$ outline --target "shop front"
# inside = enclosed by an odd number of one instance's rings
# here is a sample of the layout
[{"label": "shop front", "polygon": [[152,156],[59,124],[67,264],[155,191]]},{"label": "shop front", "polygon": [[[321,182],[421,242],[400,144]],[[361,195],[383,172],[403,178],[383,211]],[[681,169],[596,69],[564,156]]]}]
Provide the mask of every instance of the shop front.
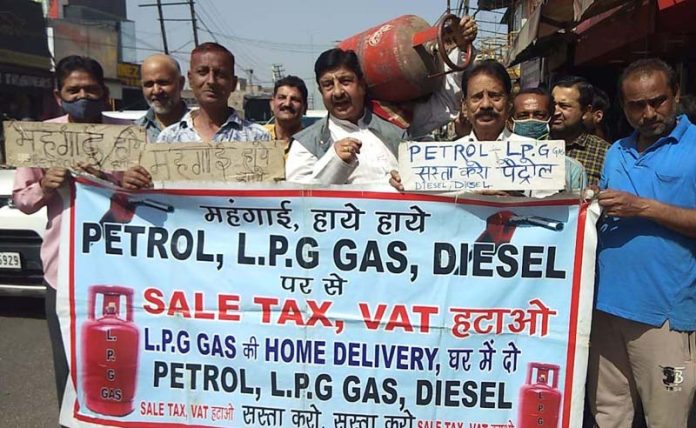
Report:
[{"label": "shop front", "polygon": [[28,0],[0,0],[0,116],[4,119],[31,120],[42,120],[49,117],[52,103],[53,75],[51,71],[51,58],[48,48],[45,24],[41,4]]}]

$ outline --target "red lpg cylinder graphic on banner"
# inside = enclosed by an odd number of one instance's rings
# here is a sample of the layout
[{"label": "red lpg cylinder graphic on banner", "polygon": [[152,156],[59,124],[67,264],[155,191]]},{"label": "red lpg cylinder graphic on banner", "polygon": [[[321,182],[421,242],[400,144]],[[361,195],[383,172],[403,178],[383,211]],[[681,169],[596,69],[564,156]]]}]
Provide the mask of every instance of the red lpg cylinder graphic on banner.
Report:
[{"label": "red lpg cylinder graphic on banner", "polygon": [[[88,301],[88,319],[82,327],[82,370],[81,374],[87,407],[96,413],[113,416],[124,416],[134,411],[133,400],[135,392],[138,355],[139,332],[133,321],[133,289],[117,286],[94,285],[89,288]],[[99,319],[95,315],[95,305],[99,295],[103,295],[102,306],[102,315]],[[126,313],[124,320],[122,311]]]},{"label": "red lpg cylinder graphic on banner", "polygon": [[[562,395],[558,389],[558,382],[560,367],[556,365],[532,362],[528,367],[526,383],[520,390],[519,403],[518,428],[532,428],[536,427],[553,428],[558,428],[559,415]],[[535,373],[535,380],[532,384],[532,378]]]}]

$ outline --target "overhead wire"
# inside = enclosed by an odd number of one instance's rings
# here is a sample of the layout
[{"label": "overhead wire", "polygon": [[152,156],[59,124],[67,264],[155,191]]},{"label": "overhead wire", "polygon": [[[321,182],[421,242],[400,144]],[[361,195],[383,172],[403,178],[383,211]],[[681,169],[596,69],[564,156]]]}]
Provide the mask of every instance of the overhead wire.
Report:
[{"label": "overhead wire", "polygon": [[[232,50],[237,58],[237,62],[240,68],[250,73],[251,70],[255,70],[254,74],[258,81],[271,81],[262,78],[263,71],[267,68],[270,70],[270,64],[262,64],[262,60],[258,59],[255,55],[247,51],[243,45],[236,44]],[[217,11],[213,3],[199,3],[200,16],[203,27],[199,30],[208,32],[214,40],[220,35],[222,35],[221,28],[216,16],[220,16],[214,11]],[[213,8],[213,12],[208,11],[207,4]],[[213,27],[216,31],[212,31],[209,27]],[[210,23],[210,26],[207,25],[206,20]],[[223,38],[227,39],[224,34]]]}]

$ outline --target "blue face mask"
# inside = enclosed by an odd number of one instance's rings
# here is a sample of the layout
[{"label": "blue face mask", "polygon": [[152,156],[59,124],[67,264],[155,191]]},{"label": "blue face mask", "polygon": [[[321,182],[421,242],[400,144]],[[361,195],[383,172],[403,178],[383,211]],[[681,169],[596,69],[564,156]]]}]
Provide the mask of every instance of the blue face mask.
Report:
[{"label": "blue face mask", "polygon": [[104,101],[101,99],[96,99],[82,98],[70,102],[63,100],[62,105],[63,110],[72,118],[78,121],[82,121],[90,119],[100,118],[104,107]]},{"label": "blue face mask", "polygon": [[513,120],[513,127],[512,132],[518,135],[527,137],[539,140],[548,138],[549,132],[549,122],[537,119]]}]

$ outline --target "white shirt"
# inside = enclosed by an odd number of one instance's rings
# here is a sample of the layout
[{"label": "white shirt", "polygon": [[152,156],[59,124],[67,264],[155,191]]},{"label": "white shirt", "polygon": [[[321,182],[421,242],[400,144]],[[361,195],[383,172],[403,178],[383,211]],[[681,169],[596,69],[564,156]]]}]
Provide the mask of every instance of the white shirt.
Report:
[{"label": "white shirt", "polygon": [[[503,141],[507,140],[520,141],[536,141],[534,139],[516,134],[513,133],[506,128],[505,127],[495,140],[496,141]],[[458,139],[455,141],[472,141],[476,142],[480,141],[472,130],[469,134]]]},{"label": "white shirt", "polygon": [[351,163],[344,162],[337,154],[333,146],[319,159],[302,145],[296,142],[291,145],[286,165],[286,176],[288,181],[293,182],[317,184],[336,184],[387,183],[390,171],[398,169],[398,162],[396,157],[378,137],[367,127],[362,118],[355,124],[329,116],[328,125],[333,142],[350,137],[361,141],[362,145],[356,161]]},{"label": "white shirt", "polygon": [[[424,101],[416,103],[413,108],[413,118],[409,127],[409,132],[413,139],[419,139],[427,135],[432,131],[450,122],[456,118],[459,113],[461,106],[461,86],[462,72],[454,72],[446,75],[443,79],[443,83]],[[459,49],[455,48],[448,56],[455,63],[459,65],[463,65],[463,59]],[[445,72],[451,69],[445,64]]]}]

